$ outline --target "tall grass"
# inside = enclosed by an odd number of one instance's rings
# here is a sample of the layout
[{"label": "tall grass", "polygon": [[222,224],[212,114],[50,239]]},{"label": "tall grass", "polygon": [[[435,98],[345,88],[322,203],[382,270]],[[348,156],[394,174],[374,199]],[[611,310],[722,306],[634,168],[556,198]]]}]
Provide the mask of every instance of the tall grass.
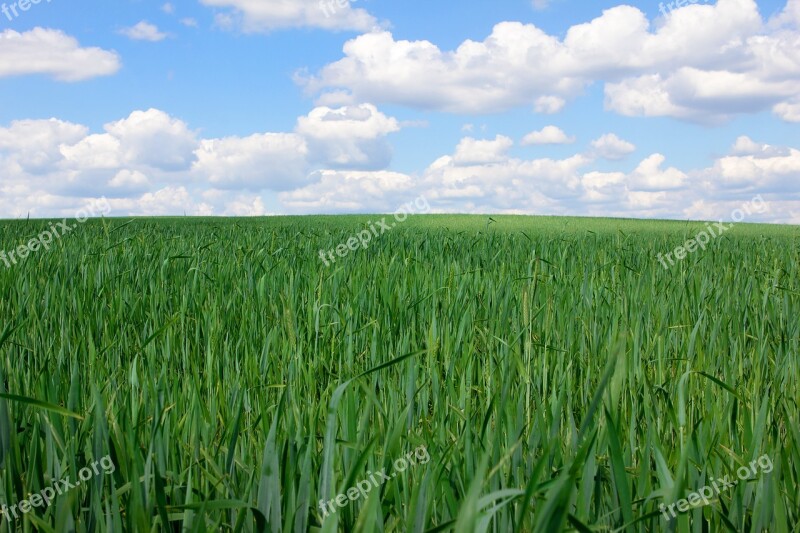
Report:
[{"label": "tall grass", "polygon": [[[800,359],[800,251],[797,228],[740,225],[667,271],[654,258],[691,238],[703,225],[658,222],[500,217],[488,227],[485,217],[414,217],[331,267],[323,266],[317,251],[336,248],[375,217],[324,217],[257,219],[153,219],[92,221],[11,269],[0,266],[0,503],[13,504],[110,453],[117,468],[113,475],[97,476],[43,508],[0,524],[2,531],[494,531],[797,531],[800,509]],[[657,509],[767,453],[775,469],[668,523]],[[432,461],[406,471],[323,521],[318,501],[333,498],[367,473],[392,468],[393,461],[424,444]],[[0,223],[0,249],[10,250],[40,232],[47,222]]]}]

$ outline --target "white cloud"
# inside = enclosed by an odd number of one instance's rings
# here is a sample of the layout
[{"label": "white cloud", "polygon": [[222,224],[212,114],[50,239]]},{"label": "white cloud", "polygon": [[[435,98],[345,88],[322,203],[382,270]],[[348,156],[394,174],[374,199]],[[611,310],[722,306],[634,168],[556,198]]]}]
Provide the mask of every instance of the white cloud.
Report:
[{"label": "white cloud", "polygon": [[10,29],[0,32],[0,78],[5,77],[38,74],[48,75],[60,81],[75,82],[97,77],[115,74],[121,66],[118,54],[95,47],[82,48],[76,39],[57,30],[38,28],[22,33]]},{"label": "white cloud", "polygon": [[603,135],[599,138],[591,142],[592,151],[593,155],[610,160],[619,160],[634,152],[636,148],[634,144],[621,139],[613,133]]},{"label": "white cloud", "polygon": [[777,156],[782,157],[787,155],[791,152],[786,148],[776,147],[766,144],[756,142],[747,136],[739,136],[736,140],[731,150],[731,155],[749,155],[764,158],[774,157]]},{"label": "white cloud", "polygon": [[[130,214],[161,214],[165,211],[181,214],[176,208],[186,195],[193,196],[204,188],[250,188],[284,190],[308,184],[305,140],[296,134],[259,134],[246,138],[208,139],[200,141],[185,123],[158,110],[132,112],[127,118],[106,124],[104,133],[90,133],[86,127],[53,119],[18,121],[0,129],[0,196],[17,201],[0,202],[0,214],[13,216],[30,211],[36,216],[54,213],[54,206],[71,198],[103,194],[116,201],[119,208]],[[206,202],[187,203],[187,212],[206,213],[210,207],[220,213],[240,213],[240,208],[228,210],[226,202],[234,201],[227,197],[214,207]],[[144,204],[156,202],[152,210]]]},{"label": "white cloud", "polygon": [[75,169],[78,172],[92,170],[109,170],[118,168],[123,165],[123,157],[121,151],[121,144],[119,139],[109,134],[94,134],[85,137],[75,144],[65,144],[60,146],[60,152],[63,157],[64,167]]},{"label": "white cloud", "polygon": [[507,152],[514,144],[512,139],[498,134],[494,140],[478,140],[470,137],[466,137],[461,140],[456,149],[453,160],[456,165],[465,166],[480,164],[500,163],[508,159]]},{"label": "white cloud", "polygon": [[345,58],[327,66],[315,77],[304,81],[310,91],[346,91],[353,101],[389,102],[425,109],[433,109],[461,113],[480,113],[504,110],[523,104],[538,93],[547,92],[555,84],[561,85],[565,91],[578,92],[583,85],[578,81],[542,70],[534,74],[526,63],[539,61],[557,52],[559,45],[557,39],[548,36],[533,26],[510,22],[497,25],[489,38],[483,42],[466,41],[453,53],[444,52],[428,41],[395,41],[389,32],[375,32],[359,36],[344,45]]},{"label": "white cloud", "polygon": [[[632,172],[624,172],[596,159],[602,155],[618,157],[632,147],[611,133],[595,141],[589,152],[558,158],[521,159],[510,155],[514,140],[501,134],[489,139],[462,138],[450,155],[443,155],[416,174],[382,169],[334,168],[325,161],[331,154],[345,154],[344,164],[359,165],[349,147],[363,148],[397,130],[399,122],[369,105],[315,109],[299,119],[294,133],[257,133],[243,137],[200,139],[186,123],[159,110],[135,111],[125,118],[106,124],[103,131],[93,134],[87,127],[55,119],[16,121],[0,130],[0,216],[69,216],[89,199],[103,195],[110,199],[114,216],[168,214],[257,216],[267,214],[267,206],[277,201],[278,210],[296,213],[323,212],[388,212],[421,195],[428,199],[435,212],[567,214],[679,218],[697,218],[762,193],[773,206],[773,212],[757,220],[788,220],[798,206],[797,179],[800,174],[800,149],[770,145],[744,135],[734,140],[729,154],[718,158],[704,168],[681,169],[668,165],[663,154],[653,154],[641,160]],[[317,142],[324,148],[322,157],[311,154],[310,146]]]},{"label": "white cloud", "polygon": [[288,28],[309,27],[333,30],[345,30],[368,31],[378,24],[377,20],[365,10],[361,8],[355,8],[348,2],[341,8],[336,0],[202,0],[203,5],[230,10],[217,14],[217,21],[220,26],[230,28],[238,26],[248,33]]},{"label": "white cloud", "polygon": [[543,114],[555,114],[562,110],[566,104],[566,101],[562,98],[554,96],[541,96],[536,99],[534,103],[534,108],[535,112]]},{"label": "white cloud", "polygon": [[788,0],[783,11],[772,17],[769,21],[769,26],[774,29],[796,29],[800,28],[800,0]]},{"label": "white cloud", "polygon": [[221,214],[224,216],[247,217],[254,217],[263,216],[267,214],[262,198],[259,196],[254,197],[244,196],[240,196],[235,199],[225,204],[225,211]]},{"label": "white cloud", "polygon": [[[87,127],[54,119],[16,121],[0,129],[0,197],[0,215],[16,215],[30,211],[36,216],[51,212],[63,199],[84,197],[101,192],[117,202],[119,209],[132,214],[156,214],[175,206],[188,194],[192,199],[185,209],[189,213],[244,214],[263,213],[263,192],[297,191],[320,180],[325,172],[349,172],[353,175],[388,164],[392,149],[384,142],[387,135],[400,129],[399,121],[382,113],[373,105],[365,105],[336,108],[315,108],[307,116],[299,117],[295,133],[267,132],[238,137],[200,139],[186,123],[159,110],[134,111],[128,117],[107,123],[102,133],[91,133]],[[141,204],[150,200],[158,204],[152,210]],[[244,190],[255,194],[242,196]]]},{"label": "white cloud", "polygon": [[385,139],[386,135],[400,130],[400,125],[395,118],[386,116],[370,103],[357,106],[346,106],[335,109],[323,106],[313,109],[307,116],[299,118],[295,131],[307,140],[312,160],[330,168],[365,169],[375,170],[385,168],[390,162],[392,153],[391,148]]},{"label": "white cloud", "polygon": [[[469,139],[460,143],[453,156],[443,156],[436,160],[418,177],[385,171],[371,172],[323,171],[321,179],[298,190],[288,191],[280,195],[281,202],[295,212],[388,212],[404,201],[422,195],[429,200],[435,212],[574,214],[601,216],[627,216],[677,218],[702,218],[702,212],[692,207],[705,198],[708,205],[718,210],[732,202],[740,203],[753,197],[752,186],[778,183],[761,180],[757,174],[746,188],[731,189],[729,184],[717,178],[719,166],[687,172],[665,164],[666,160],[662,154],[652,154],[641,161],[632,172],[603,172],[592,169],[592,157],[579,154],[561,160],[545,159],[524,160],[508,157],[504,152],[510,144],[500,136],[496,140],[479,141]],[[772,155],[753,159],[763,175],[768,173],[779,180],[800,170],[800,152],[790,149],[787,156]],[[462,158],[475,153],[482,154],[467,162]],[[757,220],[770,220],[767,215]]]},{"label": "white cloud", "polygon": [[307,147],[304,139],[300,135],[285,133],[265,133],[243,137],[231,137],[220,139],[202,140],[200,148],[196,151],[197,161],[193,166],[193,172],[215,187],[223,189],[237,189],[244,188],[252,190],[270,189],[275,190],[287,190],[305,183],[307,174]]},{"label": "white cloud", "polygon": [[173,4],[169,2],[167,2],[161,6],[161,10],[165,13],[169,14],[173,14],[175,12],[175,8]]},{"label": "white cloud", "polygon": [[62,143],[59,148],[64,160],[63,166],[77,171],[103,169],[113,169],[126,165],[143,166],[164,171],[187,170],[194,159],[194,152],[198,145],[195,135],[184,122],[173,118],[162,111],[154,109],[144,111],[134,111],[127,118],[104,125],[106,133],[88,135],[73,143]]},{"label": "white cloud", "polygon": [[564,131],[557,127],[552,125],[549,125],[538,131],[531,132],[524,137],[521,142],[522,146],[531,145],[554,144],[570,144],[575,141],[575,137],[568,136]]},{"label": "white cloud", "polygon": [[[690,4],[679,8],[653,25],[638,8],[623,5],[608,9],[592,21],[570,27],[563,38],[548,34],[531,24],[499,22],[484,41],[465,40],[454,51],[443,50],[431,42],[397,40],[388,32],[372,32],[352,39],[343,46],[344,57],[322,68],[315,75],[297,80],[312,94],[320,94],[320,102],[334,95],[339,104],[360,102],[387,103],[457,113],[492,113],[532,104],[538,113],[555,113],[592,83],[605,83],[607,109],[629,116],[667,116],[694,121],[717,123],[737,114],[757,112],[774,108],[778,115],[790,119],[795,116],[794,99],[800,91],[800,30],[794,26],[777,28],[761,19],[755,0],[718,0],[714,5]],[[798,10],[794,0],[788,9]]]},{"label": "white cloud", "polygon": [[792,148],[780,148],[767,145],[760,145],[761,150],[739,150],[737,155],[731,155],[719,158],[712,168],[706,170],[703,174],[712,187],[722,190],[730,189],[749,190],[767,190],[797,193],[797,178],[800,174],[800,150]]},{"label": "white cloud", "polygon": [[544,213],[564,213],[568,211],[566,205],[580,196],[580,170],[591,163],[591,159],[580,154],[559,160],[549,158],[526,160],[509,157],[507,152],[514,143],[510,138],[498,135],[495,140],[476,141],[470,138],[463,139],[456,148],[454,156],[444,156],[436,160],[425,170],[417,186],[417,194],[424,194],[438,210],[446,212]]},{"label": "white cloud", "polygon": [[58,146],[77,142],[87,134],[88,129],[84,126],[54,119],[48,120],[25,120],[15,121],[7,128],[0,127],[0,160],[15,171],[33,174],[46,173],[63,158]]},{"label": "white cloud", "polygon": [[787,122],[793,122],[795,123],[800,122],[800,98],[796,98],[788,101],[779,103],[774,106],[773,112],[782,119]]},{"label": "white cloud", "polygon": [[197,146],[195,135],[183,121],[171,117],[162,111],[155,109],[133,112],[128,118],[105,125],[106,131],[119,140],[125,162],[134,161],[155,168],[166,170],[179,170],[188,168],[194,159],[193,153]]},{"label": "white cloud", "polygon": [[[606,107],[626,116],[668,116],[700,122],[716,123],[726,120],[736,113],[752,113],[778,105],[775,101],[794,96],[800,88],[800,80],[762,80],[749,73],[737,73],[726,71],[706,71],[685,67],[665,78],[659,75],[649,75],[625,80],[619,83],[606,85]],[[775,109],[780,116],[783,106]]]},{"label": "white cloud", "polygon": [[732,153],[736,155],[748,155],[758,153],[762,150],[762,146],[755,142],[747,136],[739,136],[732,148]]},{"label": "white cloud", "polygon": [[587,173],[582,176],[582,185],[588,190],[593,190],[606,188],[610,186],[619,185],[623,184],[626,178],[625,173],[619,172],[603,172],[593,171]]},{"label": "white cloud", "polygon": [[181,24],[187,27],[197,28],[199,24],[197,20],[193,18],[188,17],[186,18],[182,18],[180,21]]},{"label": "white cloud", "polygon": [[190,192],[183,186],[177,187],[165,187],[154,192],[145,193],[139,199],[109,200],[112,214],[122,211],[135,216],[152,216],[175,215],[181,214],[194,215],[200,214],[199,206],[195,201]]},{"label": "white cloud", "polygon": [[154,25],[146,21],[142,21],[131,27],[120,30],[119,33],[133,40],[137,40],[153,42],[157,42],[165,39],[168,35],[162,32]]},{"label": "white cloud", "polygon": [[361,171],[325,170],[319,172],[314,183],[298,189],[281,193],[279,199],[283,205],[300,212],[349,212],[356,211],[383,212],[393,211],[402,203],[411,198],[414,191],[414,180],[406,174],[388,171]]},{"label": "white cloud", "polygon": [[145,174],[137,170],[133,170],[123,169],[116,173],[116,175],[108,182],[108,186],[119,191],[134,192],[141,192],[146,191],[150,187],[151,183]]},{"label": "white cloud", "polygon": [[628,185],[631,190],[635,191],[660,192],[674,189],[678,189],[684,186],[688,178],[686,174],[679,170],[673,167],[665,169],[660,168],[666,159],[662,154],[653,154],[640,163],[628,179]]}]

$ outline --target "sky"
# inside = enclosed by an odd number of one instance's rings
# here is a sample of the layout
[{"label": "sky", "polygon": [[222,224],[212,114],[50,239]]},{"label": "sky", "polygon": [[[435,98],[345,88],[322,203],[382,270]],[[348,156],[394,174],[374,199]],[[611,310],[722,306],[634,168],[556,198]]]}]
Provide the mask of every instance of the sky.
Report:
[{"label": "sky", "polygon": [[433,212],[597,216],[691,220],[730,220],[733,212],[760,196],[768,209],[747,214],[749,222],[800,223],[800,0],[696,0],[628,2],[600,0],[350,0],[113,0],[0,0],[0,218],[68,217],[104,198],[112,216],[251,216],[330,213],[387,213],[423,196]]}]

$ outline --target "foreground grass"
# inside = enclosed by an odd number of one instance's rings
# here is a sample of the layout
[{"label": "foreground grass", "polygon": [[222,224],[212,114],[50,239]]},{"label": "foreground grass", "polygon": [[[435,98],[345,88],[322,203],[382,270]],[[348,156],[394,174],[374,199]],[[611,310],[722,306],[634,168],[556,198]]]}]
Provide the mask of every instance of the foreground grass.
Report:
[{"label": "foreground grass", "polygon": [[[655,258],[694,236],[703,224],[553,218],[418,216],[326,268],[317,254],[345,242],[377,217],[320,217],[253,219],[155,219],[91,221],[13,268],[0,267],[0,504],[12,505],[109,454],[116,471],[95,476],[45,507],[0,523],[0,529],[36,531],[510,531],[796,531],[800,506],[800,385],[800,252],[798,228],[740,225],[670,269],[665,271]],[[667,523],[657,506],[675,501],[765,454],[775,467]],[[324,519],[318,500],[329,500],[422,445],[431,457]],[[0,223],[0,250],[10,250],[44,230],[46,221]]]}]

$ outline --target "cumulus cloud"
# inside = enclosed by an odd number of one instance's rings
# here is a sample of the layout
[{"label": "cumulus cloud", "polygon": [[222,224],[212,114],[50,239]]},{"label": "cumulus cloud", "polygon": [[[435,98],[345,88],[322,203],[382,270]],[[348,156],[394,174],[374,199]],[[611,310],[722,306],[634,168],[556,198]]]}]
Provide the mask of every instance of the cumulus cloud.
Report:
[{"label": "cumulus cloud", "polygon": [[[90,133],[86,126],[53,119],[15,121],[0,130],[0,194],[4,199],[0,204],[0,216],[16,216],[30,213],[34,216],[60,215],[69,204],[75,205],[76,199],[96,197],[99,193],[120,202],[117,206],[132,214],[160,214],[164,210],[181,213],[174,209],[179,199],[201,187],[206,187],[229,176],[224,172],[239,173],[245,181],[257,172],[246,167],[248,162],[268,169],[267,161],[281,169],[292,168],[287,153],[293,146],[277,145],[280,159],[253,161],[257,155],[234,153],[223,140],[218,146],[213,140],[199,141],[185,123],[158,110],[151,109],[146,111],[135,111],[126,118],[106,124],[104,133]],[[154,210],[140,209],[137,202],[147,202],[155,200],[160,207]],[[298,173],[304,179],[305,172]]]},{"label": "cumulus cloud", "polygon": [[796,29],[800,28],[800,0],[788,0],[783,11],[773,16],[769,21],[769,27],[773,29]]},{"label": "cumulus cloud", "polygon": [[[192,197],[185,210],[193,214],[229,214],[240,215],[265,213],[262,195],[266,192],[300,191],[322,179],[330,172],[348,172],[350,176],[385,167],[391,159],[391,149],[384,137],[401,129],[399,121],[380,112],[375,106],[368,104],[335,108],[320,107],[299,118],[294,132],[267,132],[221,138],[202,138],[183,121],[157,109],[137,110],[124,118],[105,124],[102,132],[92,132],[85,126],[55,119],[15,121],[0,129],[0,193],[0,216],[15,216],[29,211],[36,216],[52,214],[61,201],[68,205],[71,198],[89,197],[100,192],[115,201],[118,208],[129,214],[157,214],[174,209],[185,198]],[[153,209],[142,207],[143,202],[154,202]],[[11,198],[25,206],[23,210]]]},{"label": "cumulus cloud", "polygon": [[698,122],[719,123],[737,114],[773,109],[777,115],[789,121],[796,117],[796,96],[800,91],[800,31],[795,23],[798,0],[790,0],[780,24],[771,24],[761,19],[755,0],[719,0],[714,4],[689,4],[652,24],[638,8],[624,5],[605,10],[602,15],[589,22],[570,27],[563,38],[548,34],[534,25],[515,22],[500,22],[484,41],[466,40],[453,50],[443,50],[429,41],[396,40],[389,31],[366,33],[345,43],[343,58],[298,81],[323,101],[334,97],[339,104],[364,102],[385,103],[456,113],[493,113],[531,104],[538,113],[555,113],[595,81],[605,84],[606,108],[626,116],[667,116]]},{"label": "cumulus cloud", "polygon": [[712,167],[704,171],[703,175],[711,186],[717,190],[723,191],[732,190],[791,191],[797,191],[797,177],[800,173],[800,150],[787,147],[775,147],[764,144],[737,141],[733,154],[719,158]]},{"label": "cumulus cloud", "polygon": [[134,112],[127,118],[104,126],[108,134],[119,140],[124,160],[128,162],[137,162],[155,168],[166,170],[180,170],[188,167],[194,159],[193,152],[197,146],[196,134],[183,121],[171,117],[164,112],[156,109]]},{"label": "cumulus cloud", "polygon": [[590,157],[579,154],[560,160],[547,158],[528,160],[511,157],[506,153],[513,145],[513,141],[507,137],[499,135],[493,140],[462,139],[452,156],[443,156],[432,163],[421,176],[418,188],[439,210],[452,211],[510,213],[565,212],[564,203],[580,195],[580,169],[591,163]]},{"label": "cumulus cloud", "polygon": [[608,108],[627,116],[669,116],[697,122],[717,123],[728,120],[735,113],[752,113],[773,107],[778,115],[792,115],[783,111],[785,107],[775,102],[795,95],[800,88],[800,80],[761,80],[748,73],[722,71],[706,71],[685,67],[666,77],[657,74],[628,79],[616,84],[606,85],[606,103]]},{"label": "cumulus cloud", "polygon": [[150,192],[125,198],[112,198],[107,200],[111,209],[112,216],[122,214],[129,216],[154,216],[177,215],[200,216],[227,216],[244,217],[269,215],[261,196],[214,189],[208,189],[204,191],[196,191],[184,186],[166,186]]},{"label": "cumulus cloud", "polygon": [[[417,173],[403,173],[381,168],[360,168],[359,153],[372,157],[365,147],[399,129],[399,123],[370,104],[333,108],[320,107],[299,118],[294,131],[256,133],[244,137],[200,138],[186,123],[159,110],[133,111],[129,116],[106,124],[101,132],[92,132],[85,126],[55,119],[14,121],[0,130],[0,217],[68,216],[92,197],[107,196],[116,215],[219,215],[256,216],[268,214],[267,205],[274,201],[282,212],[391,212],[403,203],[423,195],[437,212],[512,213],[690,218],[761,193],[775,205],[772,220],[787,220],[800,201],[792,196],[800,170],[800,149],[771,145],[745,135],[735,138],[729,153],[710,162],[705,168],[683,169],[670,165],[664,155],[656,153],[645,157],[629,172],[599,167],[601,157],[613,160],[631,152],[633,146],[610,133],[594,141],[588,151],[559,158],[518,158],[511,153],[515,141],[501,134],[489,139],[463,137],[450,153],[439,157]],[[317,144],[322,156],[311,154],[311,146]],[[336,168],[336,161],[353,168]]]},{"label": "cumulus cloud", "polygon": [[313,184],[291,191],[283,192],[278,196],[282,204],[297,212],[351,212],[355,211],[370,212],[385,212],[394,211],[401,203],[412,198],[414,191],[414,180],[406,174],[384,170],[376,171],[358,171],[324,170],[318,172]]},{"label": "cumulus cloud", "polygon": [[15,121],[7,128],[0,127],[0,159],[6,168],[16,173],[42,174],[47,172],[63,158],[59,148],[63,144],[75,143],[86,136],[88,129],[84,126],[55,119],[48,120],[25,120]]},{"label": "cumulus cloud", "polygon": [[[507,137],[499,136],[492,140],[461,139],[453,154],[440,157],[418,176],[383,171],[373,172],[322,171],[320,179],[300,189],[282,193],[279,200],[294,212],[389,212],[405,201],[421,195],[428,199],[436,212],[574,214],[601,216],[653,217],[703,219],[703,213],[719,212],[722,206],[748,200],[754,196],[754,189],[775,191],[788,188],[787,181],[800,170],[800,152],[794,149],[771,147],[755,141],[739,139],[733,149],[759,152],[748,156],[725,156],[717,159],[711,167],[685,171],[669,165],[664,155],[656,153],[643,158],[630,173],[596,171],[594,154],[578,154],[562,159],[520,159],[509,156],[507,152],[512,143]],[[726,177],[731,171],[742,180],[733,184]],[[706,201],[707,212],[696,209],[701,201]],[[783,219],[790,218],[786,207]],[[757,220],[770,220],[766,214]],[[743,171],[750,172],[746,177],[740,177]],[[781,219],[773,214],[771,220]]]},{"label": "cumulus cloud", "polygon": [[263,216],[267,214],[262,198],[259,196],[254,197],[244,196],[239,196],[225,204],[225,209],[221,214],[225,216],[246,217]]},{"label": "cumulus cloud", "polygon": [[121,29],[119,33],[133,40],[137,40],[153,42],[157,42],[165,39],[168,35],[160,31],[158,27],[146,21],[142,21],[131,27]]},{"label": "cumulus cloud", "polygon": [[141,197],[132,199],[113,200],[109,201],[112,214],[122,211],[135,216],[161,216],[169,214],[181,214],[194,215],[202,213],[202,208],[196,202],[189,190],[183,186],[168,186],[153,192],[144,193]]},{"label": "cumulus cloud", "polygon": [[507,152],[514,144],[512,139],[498,134],[494,140],[480,140],[469,137],[463,138],[458,145],[454,154],[453,160],[456,165],[466,166],[480,164],[500,163],[508,159]]},{"label": "cumulus cloud", "polygon": [[757,143],[747,136],[739,136],[736,140],[731,150],[731,155],[742,156],[753,156],[763,158],[775,157],[776,156],[782,157],[790,154],[790,149],[783,147],[777,147],[762,143]]},{"label": "cumulus cloud", "polygon": [[619,160],[624,158],[636,149],[635,145],[627,141],[621,139],[613,133],[604,134],[604,135],[597,139],[591,142],[592,151],[593,155],[610,160]]},{"label": "cumulus cloud", "polygon": [[540,130],[529,133],[522,139],[521,144],[524,146],[530,145],[553,144],[570,144],[575,141],[575,137],[568,136],[564,131],[557,127],[552,125],[549,125]]},{"label": "cumulus cloud", "polygon": [[640,191],[657,192],[678,189],[684,186],[688,176],[681,171],[673,167],[665,169],[661,168],[666,159],[662,154],[653,154],[640,163],[629,178],[628,183],[631,190]]},{"label": "cumulus cloud", "polygon": [[401,130],[396,118],[386,116],[370,103],[356,106],[345,106],[335,109],[323,106],[315,108],[306,116],[299,118],[295,131],[306,139],[309,145],[309,153],[313,161],[330,168],[338,168],[374,170],[385,168],[391,160],[392,150],[385,138],[388,134]]},{"label": "cumulus cloud", "polygon": [[539,96],[534,103],[534,108],[535,112],[543,114],[555,114],[562,110],[566,104],[566,101],[562,98],[554,96]]},{"label": "cumulus cloud", "polygon": [[196,151],[197,161],[193,167],[194,173],[204,178],[215,187],[232,189],[243,188],[254,190],[268,189],[277,190],[286,190],[305,181],[307,168],[307,147],[303,138],[295,134],[279,133],[253,134],[248,137],[232,137],[220,139],[202,140],[200,148]]},{"label": "cumulus cloud", "polygon": [[77,170],[86,169],[110,169],[124,165],[141,165],[166,171],[187,169],[194,159],[194,152],[198,144],[194,132],[190,131],[185,123],[168,115],[162,111],[154,109],[143,111],[136,111],[126,118],[103,126],[107,133],[90,135],[71,145],[64,145],[60,149],[67,165]]},{"label": "cumulus cloud", "polygon": [[773,111],[778,117],[787,122],[793,122],[795,123],[800,122],[800,98],[796,98],[788,101],[779,103],[774,106]]},{"label": "cumulus cloud", "polygon": [[346,1],[341,8],[338,0],[200,0],[205,5],[225,10],[217,14],[217,23],[224,27],[239,27],[244,31],[249,33],[288,28],[307,27],[335,30],[367,31],[377,26],[379,22],[363,8],[353,8],[352,3]]},{"label": "cumulus cloud", "polygon": [[447,53],[428,41],[396,41],[389,32],[375,32],[363,35],[347,42],[344,47],[345,58],[327,66],[316,76],[304,81],[310,91],[339,91],[340,98],[346,93],[353,101],[388,102],[420,108],[463,113],[483,113],[507,109],[529,102],[531,96],[559,83],[565,91],[577,92],[583,85],[572,77],[563,77],[543,70],[533,75],[526,62],[544,61],[545,56],[556,53],[559,41],[531,25],[508,22],[496,26],[491,36],[484,42],[465,41],[455,52]]},{"label": "cumulus cloud", "polygon": [[120,140],[109,134],[92,134],[81,139],[73,144],[64,144],[59,147],[59,152],[63,159],[63,167],[72,168],[78,172],[83,171],[113,169],[123,166],[123,160],[120,148],[121,146]]},{"label": "cumulus cloud", "polygon": [[114,74],[122,67],[117,53],[96,47],[82,48],[77,40],[58,30],[37,28],[21,33],[10,29],[0,32],[0,78],[36,74],[48,75],[59,81],[74,82]]},{"label": "cumulus cloud", "polygon": [[139,192],[147,190],[151,185],[150,181],[145,174],[137,170],[123,169],[116,173],[114,177],[108,182],[108,186],[118,191],[133,192]]}]

